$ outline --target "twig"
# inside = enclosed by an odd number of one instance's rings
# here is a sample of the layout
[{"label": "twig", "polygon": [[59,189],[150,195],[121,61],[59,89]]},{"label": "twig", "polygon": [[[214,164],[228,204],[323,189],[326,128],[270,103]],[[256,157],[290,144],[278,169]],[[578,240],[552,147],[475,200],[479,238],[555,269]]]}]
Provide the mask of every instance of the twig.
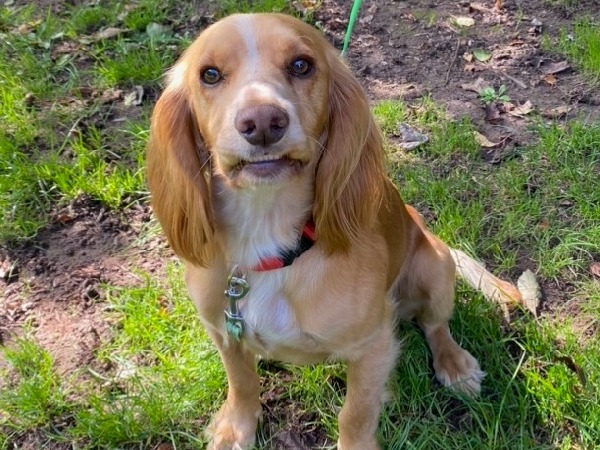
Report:
[{"label": "twig", "polygon": [[469,6],[470,9],[481,12],[490,14],[494,13],[494,10],[488,8],[482,5],[475,3],[470,3]]},{"label": "twig", "polygon": [[454,54],[450,62],[446,76],[444,85],[447,85],[449,81],[450,75],[451,70],[453,65],[457,58],[459,49],[460,47],[460,38],[457,38],[457,43]]},{"label": "twig", "polygon": [[494,71],[499,74],[501,77],[505,77],[516,84],[523,89],[527,89],[527,87],[526,83],[517,78],[510,75],[502,71],[496,70]]}]

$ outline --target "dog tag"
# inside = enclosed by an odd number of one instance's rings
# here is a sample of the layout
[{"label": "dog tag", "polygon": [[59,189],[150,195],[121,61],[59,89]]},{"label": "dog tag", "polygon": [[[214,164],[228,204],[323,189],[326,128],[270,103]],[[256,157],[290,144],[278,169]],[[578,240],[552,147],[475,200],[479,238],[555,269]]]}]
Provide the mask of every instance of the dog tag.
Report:
[{"label": "dog tag", "polygon": [[229,311],[225,309],[225,320],[226,330],[229,335],[232,336],[235,341],[238,342],[240,341],[243,335],[244,329],[244,319],[240,316],[235,316],[231,315]]}]

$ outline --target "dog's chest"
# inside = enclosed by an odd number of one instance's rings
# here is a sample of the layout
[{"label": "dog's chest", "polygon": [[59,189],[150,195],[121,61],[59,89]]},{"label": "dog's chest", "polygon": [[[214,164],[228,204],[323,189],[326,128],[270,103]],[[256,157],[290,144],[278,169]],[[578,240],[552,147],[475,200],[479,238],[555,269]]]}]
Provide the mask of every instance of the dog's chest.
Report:
[{"label": "dog's chest", "polygon": [[306,362],[307,358],[319,357],[323,351],[316,339],[304,330],[294,311],[294,306],[284,293],[283,284],[283,276],[275,272],[264,274],[248,278],[250,288],[248,294],[239,303],[240,313],[244,320],[245,329],[243,338],[248,346],[257,353],[268,358],[284,360],[290,360],[290,362]]}]

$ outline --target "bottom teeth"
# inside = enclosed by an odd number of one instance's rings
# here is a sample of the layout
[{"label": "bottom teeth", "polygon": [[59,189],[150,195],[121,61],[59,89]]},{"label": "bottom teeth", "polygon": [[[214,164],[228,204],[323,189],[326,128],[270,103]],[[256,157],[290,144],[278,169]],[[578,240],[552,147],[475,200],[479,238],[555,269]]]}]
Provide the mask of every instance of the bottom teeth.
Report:
[{"label": "bottom teeth", "polygon": [[264,156],[260,157],[255,157],[247,160],[246,162],[251,163],[258,162],[275,161],[280,159],[280,157],[267,156]]}]

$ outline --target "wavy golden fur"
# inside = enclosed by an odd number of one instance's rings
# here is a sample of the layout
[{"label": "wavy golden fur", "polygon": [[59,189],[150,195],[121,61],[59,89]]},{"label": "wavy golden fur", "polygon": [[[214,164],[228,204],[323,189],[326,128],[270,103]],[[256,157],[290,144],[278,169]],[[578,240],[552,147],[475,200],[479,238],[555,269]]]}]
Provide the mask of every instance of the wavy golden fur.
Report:
[{"label": "wavy golden fur", "polygon": [[[311,363],[330,358],[348,361],[346,402],[339,415],[339,450],[379,450],[375,435],[385,384],[399,351],[393,327],[398,318],[418,320],[431,349],[436,377],[443,384],[468,393],[478,393],[483,375],[476,360],[453,340],[447,324],[452,313],[454,280],[457,272],[490,297],[506,301],[518,299],[518,292],[509,284],[497,279],[466,254],[450,249],[427,230],[417,212],[404,203],[385,174],[383,142],[362,87],[320,32],[293,18],[278,14],[233,15],[204,30],[168,74],[166,89],[157,103],[152,119],[147,168],[153,208],[172,247],[185,263],[187,289],[207,330],[218,349],[226,370],[229,387],[227,399],[207,429],[210,450],[248,449],[253,445],[260,412],[259,381],[255,368],[255,355],[297,363]],[[251,290],[238,304],[246,327],[239,342],[226,333],[224,288],[234,267],[245,274]],[[316,226],[316,242],[287,267],[268,271],[256,271],[257,264],[296,247],[304,225],[312,219]]]}]

